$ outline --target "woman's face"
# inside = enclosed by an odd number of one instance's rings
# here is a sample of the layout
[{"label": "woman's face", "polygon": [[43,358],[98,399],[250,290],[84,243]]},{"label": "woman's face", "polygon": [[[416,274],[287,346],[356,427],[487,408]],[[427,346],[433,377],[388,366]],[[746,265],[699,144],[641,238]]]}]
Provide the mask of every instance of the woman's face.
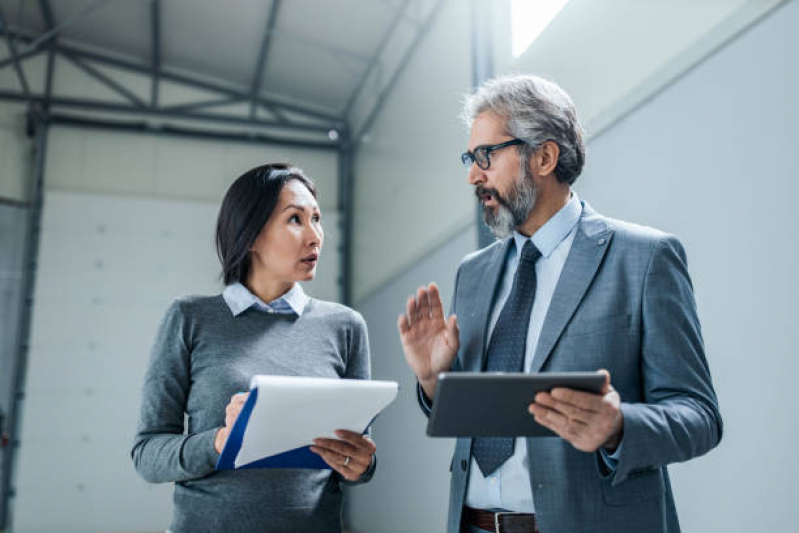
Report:
[{"label": "woman's face", "polygon": [[313,195],[302,182],[292,179],[285,184],[280,194],[276,207],[251,248],[252,273],[259,276],[264,275],[281,282],[309,281],[314,278],[323,242],[323,234],[320,209]]}]

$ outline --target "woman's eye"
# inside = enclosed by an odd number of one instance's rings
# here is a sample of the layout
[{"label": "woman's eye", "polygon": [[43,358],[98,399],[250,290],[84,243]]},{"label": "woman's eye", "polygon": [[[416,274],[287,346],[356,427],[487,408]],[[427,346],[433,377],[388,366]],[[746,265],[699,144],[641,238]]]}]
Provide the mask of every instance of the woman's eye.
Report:
[{"label": "woman's eye", "polygon": [[299,216],[295,214],[296,215],[292,215],[289,220],[290,222],[294,222],[299,223],[300,221],[300,220]]},{"label": "woman's eye", "polygon": [[313,217],[313,221],[317,223],[321,222],[321,217],[320,215],[316,215]]}]

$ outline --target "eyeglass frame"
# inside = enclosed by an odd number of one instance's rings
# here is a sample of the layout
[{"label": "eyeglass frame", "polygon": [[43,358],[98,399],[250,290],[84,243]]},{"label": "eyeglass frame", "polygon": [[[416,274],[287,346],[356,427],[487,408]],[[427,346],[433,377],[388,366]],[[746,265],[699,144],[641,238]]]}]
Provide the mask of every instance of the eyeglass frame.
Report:
[{"label": "eyeglass frame", "polygon": [[[490,157],[491,153],[505,147],[516,145],[522,145],[526,142],[517,138],[516,138],[494,145],[483,145],[476,147],[474,151],[467,151],[461,154],[461,161],[465,168],[470,168],[473,164],[477,164],[478,168],[484,170],[488,170],[491,164]],[[480,151],[484,151],[485,153],[486,166],[484,168],[478,161],[476,155]]]}]

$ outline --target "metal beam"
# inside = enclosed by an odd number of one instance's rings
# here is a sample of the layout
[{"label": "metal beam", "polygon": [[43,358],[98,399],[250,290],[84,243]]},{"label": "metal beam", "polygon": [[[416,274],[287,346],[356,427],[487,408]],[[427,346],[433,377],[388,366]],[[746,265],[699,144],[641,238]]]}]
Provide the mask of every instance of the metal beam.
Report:
[{"label": "metal beam", "polygon": [[352,306],[353,254],[352,246],[353,238],[353,183],[354,179],[353,168],[353,152],[348,130],[340,132],[340,143],[338,153],[338,188],[339,230],[342,237],[339,246],[340,262],[339,283],[341,290],[340,299],[345,305]]},{"label": "metal beam", "polygon": [[[44,52],[43,48],[29,51],[21,52],[17,49],[17,55],[16,60],[21,63],[23,61],[29,58],[34,57]],[[0,69],[10,65],[14,64],[14,57],[7,57],[7,58],[0,60]],[[0,31],[0,34],[5,34],[5,32]]]},{"label": "metal beam", "polygon": [[[154,72],[151,65],[124,59],[114,56],[60,43],[51,44],[57,52],[68,52],[82,59],[93,61],[140,74],[153,76]],[[219,93],[224,95],[240,97],[244,99],[249,99],[249,91],[236,90],[226,85],[210,81],[206,79],[162,69],[159,74],[160,79],[186,85],[197,89]],[[305,106],[259,95],[256,102],[268,109],[273,109],[300,114],[314,120],[328,121],[335,124],[336,129],[341,127],[344,121],[343,117]],[[9,31],[8,33],[25,41],[30,41],[31,37]]]},{"label": "metal beam", "polygon": [[[472,38],[471,54],[472,72],[472,90],[476,90],[483,83],[494,76],[494,70],[492,40],[492,28],[493,0],[471,0],[471,16]],[[481,203],[476,203],[475,219],[477,232],[478,248],[483,248],[491,244],[495,240],[490,230],[483,220]]]},{"label": "metal beam", "polygon": [[386,33],[377,50],[373,56],[364,73],[348,100],[343,112],[343,117],[348,117],[355,103],[358,96],[377,65],[388,43],[395,32],[412,0],[403,0],[403,1],[396,13],[390,28]]},{"label": "metal beam", "polygon": [[0,502],[0,530],[5,531],[9,525],[10,499],[14,493],[15,455],[20,445],[19,438],[21,411],[21,401],[24,397],[27,366],[30,344],[34,291],[37,268],[43,202],[45,157],[48,129],[46,121],[40,116],[31,112],[28,119],[33,121],[35,132],[35,147],[33,167],[31,204],[28,213],[28,220],[24,261],[22,271],[22,294],[20,299],[19,322],[17,337],[17,354],[10,370],[13,377],[13,388],[8,415],[8,425],[11,443],[4,451],[2,473],[2,502]]},{"label": "metal beam", "polygon": [[239,103],[245,101],[245,98],[235,97],[226,97],[220,98],[166,106],[161,106],[158,110],[165,111],[192,111],[192,110],[229,105]]},{"label": "metal beam", "polygon": [[161,64],[161,40],[160,42],[161,26],[160,21],[161,5],[160,0],[152,0],[150,5],[151,21],[151,30],[152,80],[150,106],[154,108],[158,107],[159,87]]},{"label": "metal beam", "polygon": [[37,49],[54,38],[65,29],[79,21],[93,11],[112,0],[96,0],[94,3],[87,6],[72,17],[59,24],[58,26],[49,25],[48,30],[43,34],[39,36],[26,45],[28,49]]},{"label": "metal beam", "polygon": [[281,4],[281,0],[273,0],[268,16],[265,30],[263,35],[253,78],[251,85],[251,95],[250,114],[251,118],[255,118],[257,106],[256,98],[261,91],[263,76],[268,55],[279,9]]},{"label": "metal beam", "polygon": [[51,125],[68,126],[159,135],[166,135],[211,140],[246,142],[301,148],[328,150],[337,150],[339,146],[335,142],[294,139],[290,139],[249,132],[236,132],[187,128],[182,126],[167,124],[154,125],[144,121],[125,121],[90,119],[59,114],[50,114],[49,119]]},{"label": "metal beam", "polygon": [[359,145],[362,140],[365,133],[371,128],[372,124],[382,108],[388,96],[406,67],[422,39],[428,32],[433,22],[443,6],[446,0],[437,0],[424,23],[419,29],[413,41],[405,53],[387,85],[378,94],[377,101],[370,113],[358,132],[353,138],[353,142],[355,146]]},{"label": "metal beam", "polygon": [[147,107],[145,102],[132,92],[105,74],[70,52],[60,51],[61,54],[76,66],[87,74],[96,79],[120,95],[127,99],[135,106],[141,108]]},{"label": "metal beam", "polygon": [[[55,65],[55,51],[49,46],[48,51],[47,66],[45,84],[45,101],[43,105],[45,110],[49,110],[49,102],[52,95],[54,75]],[[52,29],[55,25],[55,23],[51,7],[49,0],[39,0],[40,11],[48,29]]]},{"label": "metal beam", "polygon": [[0,30],[4,33],[8,49],[11,55],[11,59],[24,93],[29,99],[30,95],[30,89],[25,75],[20,64],[14,41],[11,36],[11,32],[8,28],[4,13],[0,5]]},{"label": "metal beam", "polygon": [[[180,119],[206,121],[257,127],[275,128],[285,130],[309,132],[322,132],[326,133],[341,126],[337,125],[302,125],[289,123],[287,124],[259,119],[240,118],[218,114],[206,113],[191,113],[161,109],[141,108],[108,102],[66,97],[51,97],[50,106],[56,106],[97,111],[121,113],[131,113],[139,115],[148,115]],[[32,95],[28,98],[21,94],[11,91],[0,91],[0,100],[23,101],[34,101],[41,102],[43,106],[47,98],[42,95]]]}]

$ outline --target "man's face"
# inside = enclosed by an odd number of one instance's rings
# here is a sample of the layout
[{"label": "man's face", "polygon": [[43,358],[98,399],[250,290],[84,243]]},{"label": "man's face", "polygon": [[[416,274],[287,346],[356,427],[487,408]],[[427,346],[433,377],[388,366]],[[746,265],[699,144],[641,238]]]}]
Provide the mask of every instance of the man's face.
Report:
[{"label": "man's face", "polygon": [[[513,230],[525,222],[535,203],[536,191],[532,178],[520,164],[519,152],[514,145],[490,152],[490,167],[484,170],[474,163],[469,170],[469,183],[475,187],[475,193],[483,208],[483,219],[494,235],[501,239],[511,235]],[[513,139],[504,132],[505,119],[487,111],[477,116],[472,125],[468,150],[473,151],[480,146],[495,145]]]}]

